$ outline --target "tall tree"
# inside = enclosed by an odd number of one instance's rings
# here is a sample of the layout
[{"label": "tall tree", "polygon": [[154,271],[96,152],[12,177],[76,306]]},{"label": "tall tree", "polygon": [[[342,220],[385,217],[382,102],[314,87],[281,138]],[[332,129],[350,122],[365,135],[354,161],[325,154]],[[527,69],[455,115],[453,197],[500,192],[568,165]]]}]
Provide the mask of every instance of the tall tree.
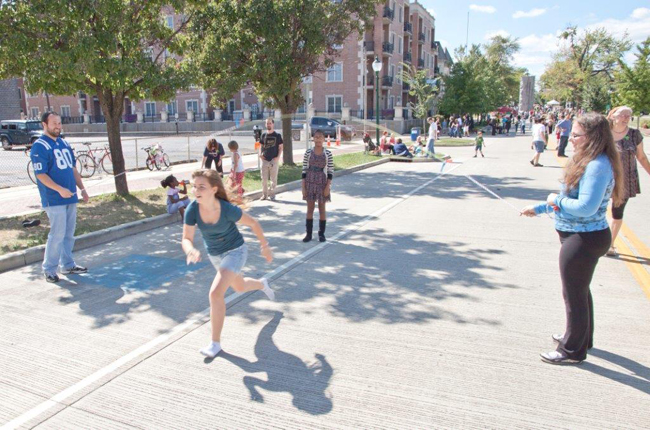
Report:
[{"label": "tall tree", "polygon": [[589,97],[590,103],[594,100],[593,96],[601,94],[603,89],[598,84],[607,81],[611,83],[618,68],[618,63],[624,53],[630,49],[631,45],[627,35],[619,39],[602,28],[580,30],[574,26],[569,26],[558,37],[561,48],[547,67],[540,79],[545,94],[562,101],[570,101],[577,105],[582,105],[585,94]]},{"label": "tall tree", "polygon": [[173,54],[182,54],[181,34],[187,27],[187,17],[173,29],[166,27],[161,15],[163,11],[183,13],[187,2],[179,0],[68,0],[64,3],[47,0],[5,0],[0,7],[0,20],[6,28],[12,28],[0,35],[0,77],[25,76],[27,91],[34,93],[46,90],[49,94],[68,95],[81,91],[98,97],[106,122],[109,144],[114,169],[116,192],[121,195],[129,194],[120,134],[120,123],[126,97],[135,101],[147,98],[165,100],[173,97],[177,89],[188,85],[189,74],[182,69],[180,61]]},{"label": "tall tree", "polygon": [[251,83],[259,99],[267,101],[282,112],[282,128],[284,144],[283,160],[285,164],[293,164],[293,155],[291,133],[291,116],[304,102],[301,87],[303,78],[328,68],[340,54],[340,45],[354,32],[361,34],[365,22],[371,22],[377,11],[376,7],[383,0],[210,0],[199,6],[190,32],[192,36],[190,48],[193,65],[201,74],[200,80],[203,87],[213,89],[214,101],[228,99],[247,83]]},{"label": "tall tree", "polygon": [[615,97],[618,104],[624,104],[629,106],[637,113],[643,112],[650,113],[650,36],[643,43],[637,46],[636,60],[632,68],[619,59],[619,63],[621,70],[616,75],[616,86],[617,90]]},{"label": "tall tree", "polygon": [[483,77],[486,83],[486,103],[489,111],[504,105],[509,105],[517,101],[519,96],[519,86],[521,77],[525,70],[514,67],[512,64],[515,54],[521,49],[517,39],[498,35],[491,38],[489,42],[485,45],[485,54],[486,66],[482,70]]},{"label": "tall tree", "polygon": [[401,80],[409,86],[409,95],[413,97],[415,101],[409,101],[408,106],[413,112],[415,117],[422,119],[423,123],[423,130],[426,130],[426,120],[429,110],[433,107],[433,103],[439,91],[438,86],[428,82],[427,70],[423,69],[419,70],[414,66],[402,63],[402,70],[400,76]]},{"label": "tall tree", "polygon": [[445,115],[466,113],[475,114],[486,112],[486,81],[481,75],[481,69],[486,66],[486,62],[479,45],[473,45],[467,54],[464,47],[458,48],[455,53],[456,58],[449,75],[443,78],[443,96],[440,103],[440,112]]}]

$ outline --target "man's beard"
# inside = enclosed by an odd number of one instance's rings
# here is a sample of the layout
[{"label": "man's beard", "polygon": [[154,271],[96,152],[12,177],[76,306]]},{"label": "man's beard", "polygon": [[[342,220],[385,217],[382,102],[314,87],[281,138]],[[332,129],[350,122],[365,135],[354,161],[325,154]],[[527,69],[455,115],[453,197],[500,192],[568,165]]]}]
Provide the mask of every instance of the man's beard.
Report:
[{"label": "man's beard", "polygon": [[61,133],[61,131],[59,130],[49,129],[48,127],[47,131],[50,135],[55,137],[59,137]]}]

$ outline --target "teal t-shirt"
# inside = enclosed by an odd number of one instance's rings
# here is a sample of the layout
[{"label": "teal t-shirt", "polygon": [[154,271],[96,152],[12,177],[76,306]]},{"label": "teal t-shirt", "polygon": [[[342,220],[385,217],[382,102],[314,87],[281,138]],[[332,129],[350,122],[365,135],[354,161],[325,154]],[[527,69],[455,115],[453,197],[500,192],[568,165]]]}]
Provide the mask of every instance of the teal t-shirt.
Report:
[{"label": "teal t-shirt", "polygon": [[238,207],[226,201],[219,200],[221,207],[221,212],[219,220],[213,224],[204,223],[201,219],[199,211],[199,205],[194,199],[188,206],[185,212],[184,219],[184,223],[191,226],[197,225],[201,233],[207,249],[210,255],[216,256],[237,248],[244,244],[244,240],[235,223],[242,217],[242,210]]}]

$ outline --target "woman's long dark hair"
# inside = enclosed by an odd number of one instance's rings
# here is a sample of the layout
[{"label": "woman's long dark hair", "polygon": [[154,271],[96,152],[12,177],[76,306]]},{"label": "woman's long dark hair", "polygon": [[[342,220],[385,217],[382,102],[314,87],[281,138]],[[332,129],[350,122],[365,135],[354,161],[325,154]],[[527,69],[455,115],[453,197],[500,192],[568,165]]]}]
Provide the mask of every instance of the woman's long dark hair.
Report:
[{"label": "woman's long dark hair", "polygon": [[567,165],[565,172],[563,181],[567,190],[575,189],[583,175],[588,164],[602,153],[606,154],[612,166],[614,175],[615,185],[612,194],[612,198],[614,205],[618,206],[623,202],[624,196],[624,176],[619,153],[614,142],[608,119],[604,115],[592,113],[578,117],[576,121],[585,132],[584,138],[587,143],[577,148],[575,153]]}]

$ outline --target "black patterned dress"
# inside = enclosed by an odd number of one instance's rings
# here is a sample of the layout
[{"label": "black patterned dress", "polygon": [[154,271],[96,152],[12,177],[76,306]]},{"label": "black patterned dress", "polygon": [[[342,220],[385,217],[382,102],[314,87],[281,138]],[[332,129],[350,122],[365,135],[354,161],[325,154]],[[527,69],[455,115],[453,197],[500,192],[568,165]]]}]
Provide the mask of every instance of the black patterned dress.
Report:
[{"label": "black patterned dress", "polygon": [[327,184],[327,176],[325,172],[327,165],[327,156],[324,149],[321,155],[317,155],[312,149],[309,161],[309,167],[307,170],[305,178],[306,188],[306,196],[302,199],[311,202],[315,201],[322,202],[320,201],[331,202],[331,193],[326,197],[323,196],[323,192]]}]

